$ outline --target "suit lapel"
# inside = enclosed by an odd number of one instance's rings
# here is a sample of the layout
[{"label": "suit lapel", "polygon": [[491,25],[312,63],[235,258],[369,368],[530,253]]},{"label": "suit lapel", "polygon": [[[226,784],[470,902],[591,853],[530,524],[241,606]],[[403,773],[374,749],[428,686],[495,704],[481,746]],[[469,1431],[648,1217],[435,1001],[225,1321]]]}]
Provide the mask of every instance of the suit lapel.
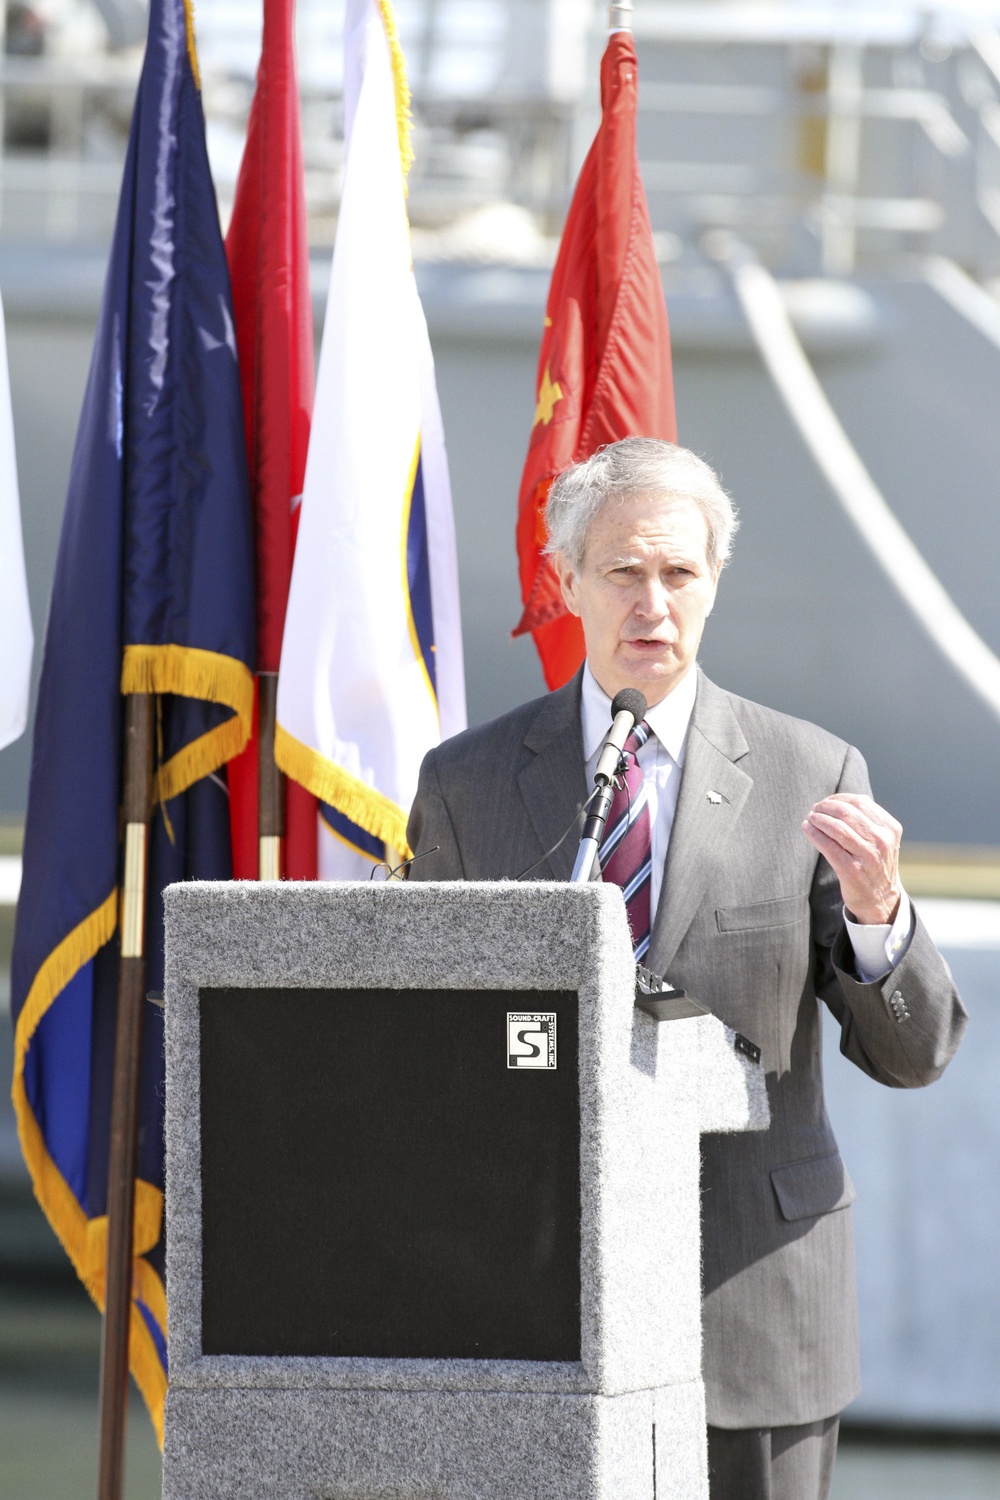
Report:
[{"label": "suit lapel", "polygon": [[[546,698],[523,743],[533,755],[518,775],[518,787],[542,850],[550,849],[564,833],[586,796],[580,706],[582,673],[578,673],[569,683]],[[572,871],[579,839],[572,831],[550,860],[533,872],[534,878],[568,879]]]},{"label": "suit lapel", "polygon": [[730,843],[752,785],[752,777],[736,763],[750,751],[728,696],[700,673],[698,691],[690,727],[679,796],[669,845],[664,881],[653,928],[648,963],[653,972],[665,976],[700,905],[713,874]]}]

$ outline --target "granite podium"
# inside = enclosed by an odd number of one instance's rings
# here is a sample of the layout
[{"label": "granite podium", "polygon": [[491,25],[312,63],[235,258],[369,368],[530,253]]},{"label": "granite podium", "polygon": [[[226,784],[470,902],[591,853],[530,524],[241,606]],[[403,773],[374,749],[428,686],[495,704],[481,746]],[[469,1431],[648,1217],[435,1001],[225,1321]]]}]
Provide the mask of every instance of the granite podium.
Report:
[{"label": "granite podium", "polygon": [[711,1015],[659,1023],[634,1007],[635,974],[621,892],[616,886],[541,883],[277,884],[191,882],[166,891],[167,1282],[170,1371],[164,1442],[164,1496],[170,1500],[692,1500],[707,1496],[700,1315],[699,1133],[766,1127],[765,1078]]}]

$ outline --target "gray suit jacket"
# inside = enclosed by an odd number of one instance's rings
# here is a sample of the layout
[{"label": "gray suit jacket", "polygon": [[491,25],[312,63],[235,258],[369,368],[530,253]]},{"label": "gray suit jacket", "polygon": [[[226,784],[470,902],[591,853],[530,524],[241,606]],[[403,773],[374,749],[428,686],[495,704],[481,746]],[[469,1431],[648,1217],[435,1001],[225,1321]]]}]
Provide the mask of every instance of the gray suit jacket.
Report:
[{"label": "gray suit jacket", "polygon": [[[859,1391],[851,1202],[855,1194],[838,1152],[822,1095],[820,999],[840,1023],[842,1053],[876,1080],[894,1087],[924,1086],[940,1074],[959,1044],[967,1018],[948,970],[919,920],[904,960],[883,983],[863,984],[855,975],[836,877],[801,833],[801,821],[812,804],[832,791],[870,791],[862,755],[825,731],[724,692],[701,674],[648,965],[705,1002],[723,1020],[761,1046],[772,1112],[772,1127],[764,1132],[703,1139],[704,1365],[710,1423],[729,1428],[809,1423],[840,1411]],[[562,689],[446,742],[426,756],[409,825],[409,844],[417,852],[437,844],[441,850],[413,865],[412,879],[515,879],[557,841],[586,795],[578,677]],[[573,868],[576,832],[529,878],[566,879]]]}]

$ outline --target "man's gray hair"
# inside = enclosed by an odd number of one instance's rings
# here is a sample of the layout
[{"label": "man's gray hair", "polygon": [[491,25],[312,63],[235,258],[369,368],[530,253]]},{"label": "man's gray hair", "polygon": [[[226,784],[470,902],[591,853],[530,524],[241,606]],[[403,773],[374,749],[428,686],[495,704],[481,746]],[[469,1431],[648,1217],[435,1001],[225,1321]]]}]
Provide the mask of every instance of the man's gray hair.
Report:
[{"label": "man's gray hair", "polygon": [[565,470],[552,485],[545,511],[548,534],[546,554],[563,553],[575,570],[582,565],[590,523],[607,502],[637,494],[656,494],[673,499],[691,499],[704,514],[708,530],[708,561],[714,566],[722,566],[728,561],[738,523],[736,510],[711,467],[691,451],[663,440],[633,436],[601,448],[589,458]]}]

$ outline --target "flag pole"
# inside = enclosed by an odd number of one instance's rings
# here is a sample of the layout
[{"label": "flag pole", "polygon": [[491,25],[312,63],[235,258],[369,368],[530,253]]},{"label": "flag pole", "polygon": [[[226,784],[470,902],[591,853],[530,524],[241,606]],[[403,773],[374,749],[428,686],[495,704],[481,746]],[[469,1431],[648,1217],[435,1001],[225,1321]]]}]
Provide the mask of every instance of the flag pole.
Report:
[{"label": "flag pole", "polygon": [[150,693],[127,694],[125,703],[124,790],[125,853],[121,911],[121,935],[107,1196],[108,1224],[104,1315],[101,1348],[98,1500],[120,1500],[123,1484],[129,1364],[136,1154],[145,982],[144,932],[146,895],[147,837],[152,799],[154,700]]},{"label": "flag pole", "polygon": [[276,881],[281,879],[281,839],[284,834],[284,776],[277,766],[274,755],[278,673],[261,671],[258,675],[259,695],[258,789],[259,881]]}]

